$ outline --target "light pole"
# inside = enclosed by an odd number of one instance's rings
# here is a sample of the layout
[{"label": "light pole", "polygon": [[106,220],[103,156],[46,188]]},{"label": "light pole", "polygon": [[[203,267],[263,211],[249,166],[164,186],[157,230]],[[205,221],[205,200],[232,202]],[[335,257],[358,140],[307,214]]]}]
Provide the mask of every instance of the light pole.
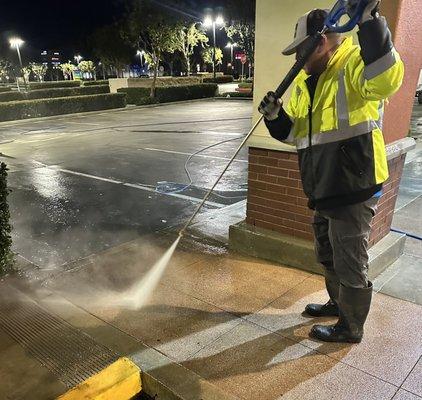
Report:
[{"label": "light pole", "polygon": [[233,49],[236,47],[238,47],[237,43],[233,43],[229,42],[226,46],[226,48],[230,48],[231,50],[231,62],[232,70],[234,70],[234,64]]},{"label": "light pole", "polygon": [[[20,65],[20,70],[22,73],[23,66],[20,51],[20,46],[24,44],[24,42],[22,39],[15,37],[9,40],[10,45],[12,48],[16,48],[17,53]],[[23,76],[25,87],[26,85],[26,83],[25,76]],[[18,90],[20,90],[18,80],[17,81]]]},{"label": "light pole", "polygon": [[143,58],[145,54],[145,51],[143,50],[139,50],[138,49],[137,54],[140,58],[141,63],[141,67],[144,68],[144,65]]},{"label": "light pole", "polygon": [[224,19],[220,16],[219,16],[215,19],[214,20],[211,16],[207,16],[204,21],[203,23],[204,27],[208,28],[212,27],[213,31],[213,75],[214,81],[216,78],[216,26],[223,26],[224,24]]}]

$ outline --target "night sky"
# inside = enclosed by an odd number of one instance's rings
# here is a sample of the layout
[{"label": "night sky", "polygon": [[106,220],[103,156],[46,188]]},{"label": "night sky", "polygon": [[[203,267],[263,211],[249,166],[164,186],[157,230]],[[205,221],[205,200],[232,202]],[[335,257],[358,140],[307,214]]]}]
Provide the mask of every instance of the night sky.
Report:
[{"label": "night sky", "polygon": [[[2,3],[0,21],[0,58],[12,58],[13,54],[8,45],[8,39],[14,35],[20,36],[25,42],[25,47],[21,49],[24,60],[37,58],[41,50],[59,50],[62,54],[62,59],[72,58],[74,54],[79,52],[89,56],[90,48],[88,41],[89,35],[97,28],[112,22],[124,15],[125,3],[139,0],[73,0],[69,1],[49,0],[27,0],[19,1],[19,7],[14,0]],[[199,16],[203,15],[206,7],[216,7],[226,4],[228,0],[153,0],[157,3],[157,7],[162,7],[158,4],[179,8],[188,14]],[[240,9],[244,0],[230,0],[234,2],[238,1]]]}]

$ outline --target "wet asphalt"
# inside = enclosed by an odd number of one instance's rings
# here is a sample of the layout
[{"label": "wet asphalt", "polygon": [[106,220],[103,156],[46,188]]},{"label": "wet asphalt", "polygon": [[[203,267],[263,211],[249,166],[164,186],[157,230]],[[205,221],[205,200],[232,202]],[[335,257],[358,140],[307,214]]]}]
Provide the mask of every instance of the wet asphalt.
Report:
[{"label": "wet asphalt", "polygon": [[[185,222],[196,208],[206,191],[213,183],[239,144],[239,138],[247,133],[251,125],[252,102],[243,101],[206,100],[197,102],[168,105],[150,108],[128,108],[124,110],[65,116],[50,119],[21,121],[17,123],[0,124],[0,160],[9,165],[10,208],[13,227],[14,251],[43,270],[56,270],[68,263],[128,241],[176,227]],[[211,197],[203,212],[221,208],[238,202],[246,197],[247,167],[247,150],[244,149],[217,188],[217,194]],[[225,140],[231,140],[200,153],[189,162],[188,169],[193,179],[193,186],[185,187],[190,181],[184,169],[188,155]],[[162,193],[171,190],[178,193]]]}]

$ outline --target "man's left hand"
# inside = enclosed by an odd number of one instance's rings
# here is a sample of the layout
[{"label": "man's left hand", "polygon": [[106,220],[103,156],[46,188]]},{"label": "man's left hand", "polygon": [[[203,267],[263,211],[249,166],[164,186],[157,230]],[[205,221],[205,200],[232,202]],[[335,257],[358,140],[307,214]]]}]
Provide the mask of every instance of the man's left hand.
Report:
[{"label": "man's left hand", "polygon": [[[363,13],[361,20],[359,21],[359,25],[360,25],[370,20],[374,19],[374,18],[377,14],[379,10],[379,5],[381,0],[369,0],[369,1]],[[348,14],[349,16],[353,16],[355,12],[357,5],[359,2],[359,0],[349,0],[348,3],[347,10],[348,8]]]}]

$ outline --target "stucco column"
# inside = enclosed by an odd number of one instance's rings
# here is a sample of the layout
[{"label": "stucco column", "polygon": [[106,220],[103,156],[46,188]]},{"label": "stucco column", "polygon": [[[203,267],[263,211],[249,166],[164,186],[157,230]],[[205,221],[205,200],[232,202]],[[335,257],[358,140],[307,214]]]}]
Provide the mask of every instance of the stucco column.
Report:
[{"label": "stucco column", "polygon": [[[313,234],[311,225],[313,212],[307,208],[307,199],[303,192],[298,169],[297,154],[295,148],[279,143],[270,137],[263,123],[249,142],[249,189],[246,221],[231,228],[230,241],[232,247],[243,252],[301,267],[315,263],[312,250]],[[380,201],[378,214],[374,220],[370,246],[383,242],[394,242],[389,234],[406,152],[415,145],[413,139],[407,138],[408,134],[416,86],[422,64],[422,44],[418,32],[418,27],[422,26],[422,3],[418,0],[382,0],[382,13],[387,17],[393,34],[395,46],[405,62],[406,72],[404,83],[400,91],[390,99],[385,114],[384,129],[391,177],[385,186],[383,195]],[[294,63],[294,57],[281,56],[281,52],[292,40],[297,19],[308,11],[311,3],[307,0],[257,0],[256,21],[256,42],[254,96],[254,120],[259,117],[257,110],[259,103],[267,91],[274,89]],[[315,8],[331,8],[335,0],[314,0],[311,6]],[[307,259],[303,259],[304,251],[292,251],[294,243],[307,250]],[[280,247],[281,242],[286,244],[284,253],[289,257],[283,257]],[[259,249],[258,241],[262,239],[263,249]],[[289,93],[283,101],[288,102]],[[403,246],[404,239],[398,241]],[[275,244],[271,248],[271,239]]]}]

